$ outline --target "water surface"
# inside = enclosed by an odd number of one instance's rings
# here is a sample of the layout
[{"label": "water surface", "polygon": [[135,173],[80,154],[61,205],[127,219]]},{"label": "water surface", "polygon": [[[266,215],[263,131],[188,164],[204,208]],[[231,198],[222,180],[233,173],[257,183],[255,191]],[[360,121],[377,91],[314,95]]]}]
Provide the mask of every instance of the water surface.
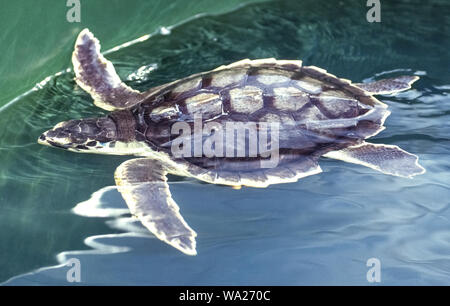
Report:
[{"label": "water surface", "polygon": [[[381,96],[380,100],[388,104],[392,113],[386,122],[387,129],[370,141],[378,143],[395,144],[418,156],[427,173],[412,180],[388,176],[360,166],[324,159],[320,163],[324,173],[303,179],[296,183],[272,186],[266,189],[245,188],[238,190],[170,176],[171,191],[188,223],[197,231],[198,257],[188,257],[157,240],[127,213],[126,206],[114,186],[113,171],[126,157],[75,154],[38,145],[35,140],[43,131],[64,120],[104,115],[104,111],[93,106],[91,98],[76,85],[71,71],[50,78],[0,113],[0,280],[12,284],[51,284],[66,285],[67,258],[79,258],[82,269],[82,284],[211,285],[233,285],[366,284],[366,261],[373,257],[380,259],[382,266],[382,285],[450,284],[450,191],[449,187],[450,117],[450,6],[447,1],[398,1],[394,4],[382,2],[382,23],[367,23],[365,1],[342,1],[338,2],[305,0],[256,3],[217,16],[199,16],[164,33],[154,35],[147,40],[109,53],[108,57],[115,65],[121,77],[132,87],[142,90],[244,58],[302,59],[306,65],[316,65],[344,78],[359,81],[409,74],[421,77],[412,90],[393,96]],[[76,33],[66,38],[73,43]],[[66,68],[71,63],[67,55]],[[129,39],[137,38],[132,32]]]}]

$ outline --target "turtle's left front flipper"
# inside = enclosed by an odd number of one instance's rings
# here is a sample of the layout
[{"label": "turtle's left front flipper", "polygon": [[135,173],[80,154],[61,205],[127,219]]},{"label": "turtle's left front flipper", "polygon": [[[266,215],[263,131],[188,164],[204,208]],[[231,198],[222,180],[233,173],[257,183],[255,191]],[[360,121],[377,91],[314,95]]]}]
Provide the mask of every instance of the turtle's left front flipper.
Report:
[{"label": "turtle's left front flipper", "polygon": [[417,76],[401,76],[393,78],[385,79],[368,83],[361,83],[353,84],[364,90],[374,95],[383,94],[390,94],[403,91],[411,88],[412,84],[420,78]]},{"label": "turtle's left front flipper", "polygon": [[162,164],[154,160],[143,158],[139,158],[126,161],[118,167],[115,173],[115,177],[116,183],[132,214],[138,217],[142,224],[154,234],[158,238],[188,255],[196,255],[196,234],[185,221],[179,212],[179,208],[172,198],[169,189],[166,176],[167,172]]},{"label": "turtle's left front flipper", "polygon": [[144,95],[138,91],[131,88],[121,81],[112,63],[104,58],[100,51],[100,43],[88,29],[84,29],[79,35],[76,41],[72,59],[77,84],[91,95],[94,100],[94,104],[99,107],[109,111],[127,108],[132,106],[138,103],[144,99]]},{"label": "turtle's left front flipper", "polygon": [[401,149],[397,146],[380,144],[374,144],[363,142],[362,144],[346,148],[342,150],[330,152],[324,155],[324,157],[341,160],[347,162],[363,165],[387,174],[404,177],[412,178],[413,176],[425,173],[425,169],[418,164],[418,157]]}]

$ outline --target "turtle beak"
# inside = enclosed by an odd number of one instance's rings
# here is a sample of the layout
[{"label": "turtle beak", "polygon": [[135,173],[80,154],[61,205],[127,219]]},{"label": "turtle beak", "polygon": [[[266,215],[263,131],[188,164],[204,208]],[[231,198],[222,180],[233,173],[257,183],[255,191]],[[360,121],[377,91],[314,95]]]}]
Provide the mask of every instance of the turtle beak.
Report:
[{"label": "turtle beak", "polygon": [[49,145],[47,141],[45,140],[47,140],[46,133],[43,133],[43,135],[42,133],[38,139],[38,143],[44,145]]}]

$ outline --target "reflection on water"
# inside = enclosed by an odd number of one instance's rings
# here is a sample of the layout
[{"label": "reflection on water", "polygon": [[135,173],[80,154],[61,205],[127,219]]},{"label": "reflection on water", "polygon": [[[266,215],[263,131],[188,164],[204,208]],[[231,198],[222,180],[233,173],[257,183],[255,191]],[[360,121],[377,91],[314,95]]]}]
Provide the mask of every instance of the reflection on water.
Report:
[{"label": "reflection on water", "polygon": [[0,281],[32,270],[36,272],[15,277],[6,284],[66,284],[67,260],[76,256],[81,262],[82,284],[218,284],[366,284],[366,260],[373,257],[381,259],[383,284],[449,284],[450,264],[449,198],[450,100],[449,42],[450,16],[440,12],[449,5],[439,0],[416,13],[415,7],[406,3],[383,4],[383,23],[369,25],[365,20],[365,4],[340,5],[324,1],[283,2],[253,5],[225,15],[199,18],[144,41],[108,54],[122,78],[131,86],[141,90],[243,58],[271,57],[297,59],[325,68],[332,73],[356,81],[389,77],[401,74],[414,74],[422,76],[412,90],[393,96],[380,97],[393,111],[386,123],[387,129],[371,141],[379,143],[395,144],[418,156],[428,172],[411,180],[388,176],[363,167],[324,159],[320,162],[324,173],[303,179],[296,183],[272,186],[267,189],[233,189],[175,177],[170,177],[171,191],[186,220],[197,231],[198,257],[189,257],[160,242],[131,217],[121,197],[113,185],[113,171],[126,157],[75,154],[37,145],[36,140],[41,132],[64,120],[102,115],[103,111],[94,107],[88,95],[75,85],[72,73],[64,73],[48,80],[41,88],[18,100],[15,104],[0,112],[0,149],[2,160],[0,167]]},{"label": "reflection on water", "polygon": [[[383,265],[383,282],[390,283],[417,284],[445,283],[448,279],[448,241],[449,237],[448,220],[444,216],[449,206],[425,207],[420,204],[404,202],[402,193],[409,191],[414,198],[424,193],[443,193],[439,186],[418,187],[424,183],[416,180],[399,181],[395,176],[387,178],[364,168],[350,166],[346,170],[332,162],[324,162],[325,177],[334,178],[311,177],[298,184],[275,186],[268,190],[256,189],[231,190],[227,188],[190,182],[171,182],[171,189],[177,202],[182,204],[182,213],[198,233],[198,257],[187,257],[157,240],[135,219],[123,214],[126,206],[114,187],[106,187],[93,194],[87,207],[84,202],[76,206],[75,211],[79,214],[92,217],[108,217],[107,226],[125,233],[92,236],[85,239],[85,244],[94,250],[62,252],[56,257],[61,264],[10,280],[11,285],[36,283],[65,284],[67,271],[71,268],[63,264],[70,258],[80,259],[82,280],[86,284],[244,284],[339,284],[345,276],[347,285],[365,283],[366,268],[365,263],[368,258],[378,257]],[[358,182],[369,182],[375,186],[365,195]],[[361,180],[348,184],[348,176],[358,176]],[[354,200],[365,196],[369,198],[364,201]],[[334,194],[340,187],[345,192]],[[391,195],[387,202],[386,193]],[[199,195],[193,199],[192,193]]]}]

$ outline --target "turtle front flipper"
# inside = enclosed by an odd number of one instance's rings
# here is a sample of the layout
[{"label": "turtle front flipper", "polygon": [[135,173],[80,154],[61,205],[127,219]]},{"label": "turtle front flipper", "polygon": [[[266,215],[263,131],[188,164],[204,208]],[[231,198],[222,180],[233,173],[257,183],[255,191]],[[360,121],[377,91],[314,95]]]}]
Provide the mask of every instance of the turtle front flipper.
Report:
[{"label": "turtle front flipper", "polygon": [[390,94],[410,89],[412,84],[420,78],[417,76],[400,76],[393,78],[385,79],[368,83],[361,83],[353,84],[358,87],[365,90],[371,94],[375,95],[384,94]]},{"label": "turtle front flipper", "polygon": [[153,233],[156,237],[188,255],[196,255],[196,234],[185,221],[179,212],[179,208],[172,198],[169,189],[166,176],[167,172],[162,164],[154,160],[143,158],[139,158],[126,161],[117,168],[115,174],[115,180],[119,190],[126,202],[132,214],[138,217],[142,224]]},{"label": "turtle front flipper", "polygon": [[324,155],[325,157],[335,159],[341,160],[346,162],[358,164],[369,167],[384,173],[396,176],[411,178],[416,175],[425,173],[425,169],[419,165],[417,156],[403,150],[397,146],[380,144],[374,144],[363,142],[362,144],[355,146],[348,147],[342,150],[330,152]]},{"label": "turtle front flipper", "polygon": [[72,59],[77,84],[91,95],[94,100],[94,104],[99,107],[110,111],[120,109],[128,108],[142,101],[144,97],[140,92],[131,88],[122,82],[116,72],[112,63],[104,58],[100,51],[100,43],[88,29],[84,29],[79,35],[76,41]]}]

